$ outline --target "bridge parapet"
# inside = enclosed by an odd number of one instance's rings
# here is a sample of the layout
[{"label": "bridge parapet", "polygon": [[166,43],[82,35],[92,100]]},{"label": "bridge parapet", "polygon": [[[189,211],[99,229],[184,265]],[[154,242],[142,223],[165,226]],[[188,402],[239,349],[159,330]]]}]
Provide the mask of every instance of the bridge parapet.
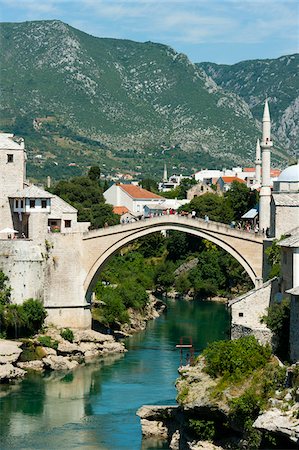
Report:
[{"label": "bridge parapet", "polygon": [[175,215],[165,215],[141,220],[132,223],[116,225],[101,229],[92,230],[83,234],[83,240],[95,238],[95,237],[106,236],[125,232],[150,228],[157,226],[161,227],[161,224],[165,224],[165,226],[172,224],[178,224],[185,225],[192,228],[197,228],[199,229],[226,235],[249,241],[259,242],[263,242],[263,235],[259,233],[250,232],[233,228],[228,225],[219,222],[209,221],[208,222],[203,219],[197,218],[193,219],[185,216]]}]

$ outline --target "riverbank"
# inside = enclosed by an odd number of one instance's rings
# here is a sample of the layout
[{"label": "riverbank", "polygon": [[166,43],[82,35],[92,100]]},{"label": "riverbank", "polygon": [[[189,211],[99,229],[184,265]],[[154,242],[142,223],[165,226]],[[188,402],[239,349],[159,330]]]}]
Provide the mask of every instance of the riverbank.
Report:
[{"label": "riverbank", "polygon": [[124,343],[118,341],[118,339],[127,337],[146,328],[147,322],[160,316],[166,307],[164,303],[150,293],[150,300],[143,311],[137,311],[129,308],[130,323],[121,325],[120,330],[112,334],[107,334],[92,330],[70,330],[73,335],[71,342],[63,337],[63,329],[59,329],[51,326],[47,327],[44,333],[39,334],[30,339],[8,340],[4,339],[0,339],[0,383],[9,382],[16,379],[22,379],[28,371],[35,371],[41,373],[48,370],[73,370],[78,366],[92,360],[106,355],[127,352]]},{"label": "riverbank", "polygon": [[299,438],[299,394],[298,383],[299,365],[295,364],[289,367],[283,366],[275,357],[271,357],[265,365],[250,373],[245,377],[229,382],[228,375],[213,377],[207,373],[207,362],[204,357],[200,356],[193,365],[184,366],[179,369],[179,377],[176,384],[178,394],[177,399],[178,404],[174,406],[143,406],[136,412],[141,420],[142,431],[144,438],[157,438],[168,441],[171,450],[228,449],[257,449],[261,448],[292,449],[298,448]]}]

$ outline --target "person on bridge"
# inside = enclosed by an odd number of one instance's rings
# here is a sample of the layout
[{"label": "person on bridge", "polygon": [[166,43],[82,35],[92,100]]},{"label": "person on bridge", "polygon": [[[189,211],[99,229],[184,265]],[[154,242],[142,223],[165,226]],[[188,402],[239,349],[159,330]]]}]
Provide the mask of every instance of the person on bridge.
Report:
[{"label": "person on bridge", "polygon": [[196,217],[196,212],[194,209],[191,214],[192,219],[195,219]]}]

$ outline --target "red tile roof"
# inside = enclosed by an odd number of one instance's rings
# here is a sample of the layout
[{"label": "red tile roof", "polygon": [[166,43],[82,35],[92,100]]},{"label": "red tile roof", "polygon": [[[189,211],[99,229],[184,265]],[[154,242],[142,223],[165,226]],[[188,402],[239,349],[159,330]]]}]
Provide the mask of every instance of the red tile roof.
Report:
[{"label": "red tile roof", "polygon": [[243,168],[243,172],[255,172],[256,169],[254,168],[246,167],[248,168]]},{"label": "red tile roof", "polygon": [[160,199],[164,198],[160,196],[144,189],[138,186],[137,186],[130,184],[119,184],[119,187],[134,199]]},{"label": "red tile roof", "polygon": [[241,182],[239,183],[244,183],[246,182],[242,179],[237,177],[227,176],[222,176],[224,177],[220,177],[224,182],[225,183],[232,183],[234,181]]},{"label": "red tile roof", "polygon": [[128,208],[124,206],[115,206],[113,209],[113,213],[120,215],[122,215],[128,212],[129,212]]},{"label": "red tile roof", "polygon": [[270,173],[271,175],[271,177],[278,177],[280,175],[281,171],[280,169],[271,169]]}]

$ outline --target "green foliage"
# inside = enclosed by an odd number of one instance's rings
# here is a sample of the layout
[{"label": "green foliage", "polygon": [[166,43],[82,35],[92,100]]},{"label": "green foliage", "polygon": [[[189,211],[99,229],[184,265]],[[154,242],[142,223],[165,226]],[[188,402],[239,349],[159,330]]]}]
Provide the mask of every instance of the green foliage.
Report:
[{"label": "green foliage", "polygon": [[290,301],[287,299],[283,299],[281,303],[275,303],[271,304],[269,308],[267,308],[267,315],[262,317],[262,322],[266,323],[267,327],[272,331],[276,339],[277,346],[275,351],[280,358],[284,360],[288,360],[289,356],[289,341],[290,319]]},{"label": "green foliage", "polygon": [[167,293],[173,284],[175,280],[174,271],[174,265],[171,261],[167,261],[157,266],[156,271],[154,278],[155,285],[157,289],[163,292]]},{"label": "green foliage", "polygon": [[72,330],[68,328],[66,328],[60,332],[61,337],[66,340],[72,343],[74,339],[74,334]]},{"label": "green foliage", "polygon": [[99,166],[93,166],[89,169],[88,173],[88,177],[93,181],[97,182],[99,185],[101,176],[101,171]]},{"label": "green foliage", "polygon": [[158,183],[154,180],[150,178],[146,178],[142,180],[140,184],[141,184],[142,188],[143,188],[153,193],[159,194],[158,187]]},{"label": "green foliage", "polygon": [[38,340],[43,347],[46,347],[51,348],[57,350],[59,344],[58,341],[52,339],[50,336],[46,335],[44,336],[40,336],[39,335]]},{"label": "green foliage", "polygon": [[114,225],[119,223],[119,216],[113,213],[113,209],[112,205],[106,204],[103,195],[103,191],[99,184],[100,170],[97,166],[90,168],[89,175],[88,177],[76,177],[66,181],[59,181],[55,187],[50,191],[62,198],[73,206],[78,210],[78,221],[91,221],[91,228],[100,228],[108,225]]},{"label": "green foliage", "polygon": [[249,336],[238,339],[229,341],[220,341],[209,344],[207,348],[202,352],[206,362],[206,372],[213,378],[223,376],[228,379],[238,380],[255,370],[265,365],[271,356],[271,350],[269,346],[261,346],[253,336]]},{"label": "green foliage", "polygon": [[47,315],[46,311],[41,301],[33,299],[27,299],[22,305],[23,311],[25,316],[26,326],[30,335],[38,332],[41,328]]},{"label": "green foliage", "polygon": [[234,180],[231,184],[231,188],[225,193],[225,197],[228,201],[230,206],[233,211],[233,220],[240,220],[241,216],[246,213],[249,209],[253,208],[258,202],[258,191],[253,191],[244,184]]},{"label": "green foliage", "polygon": [[143,255],[145,258],[156,257],[161,255],[165,248],[165,239],[161,233],[162,232],[155,232],[157,233],[152,233],[143,237],[138,239],[138,249],[139,253]]},{"label": "green foliage", "polygon": [[181,295],[187,295],[190,290],[192,286],[187,274],[184,274],[177,277],[176,276],[175,283],[175,290]]},{"label": "green foliage", "polygon": [[225,223],[229,223],[233,220],[234,213],[229,200],[225,197],[210,193],[207,193],[203,195],[198,197],[194,197],[190,202],[179,209],[190,212],[193,210],[195,210],[198,217],[203,218],[207,215],[210,220]]},{"label": "green foliage", "polygon": [[11,292],[11,288],[7,285],[8,281],[8,277],[0,270],[0,307],[8,304],[10,300]]},{"label": "green foliage", "polygon": [[129,321],[129,318],[127,310],[122,300],[119,290],[112,287],[103,287],[99,297],[99,288],[97,291],[97,296],[102,302],[101,306],[95,307],[93,310],[93,317],[100,322],[107,326],[112,327],[118,323],[125,323]]},{"label": "green foliage", "polygon": [[196,436],[198,438],[203,441],[213,441],[213,439],[215,435],[216,430],[215,429],[215,425],[214,421],[205,420],[191,419],[189,421],[189,426],[192,431]]},{"label": "green foliage", "polygon": [[266,253],[268,263],[270,267],[270,270],[268,275],[268,279],[275,277],[280,275],[281,265],[281,250],[279,246],[277,244],[280,240],[284,238],[284,236],[282,236],[279,240],[275,239],[273,241],[271,245],[265,251],[265,255]]}]

